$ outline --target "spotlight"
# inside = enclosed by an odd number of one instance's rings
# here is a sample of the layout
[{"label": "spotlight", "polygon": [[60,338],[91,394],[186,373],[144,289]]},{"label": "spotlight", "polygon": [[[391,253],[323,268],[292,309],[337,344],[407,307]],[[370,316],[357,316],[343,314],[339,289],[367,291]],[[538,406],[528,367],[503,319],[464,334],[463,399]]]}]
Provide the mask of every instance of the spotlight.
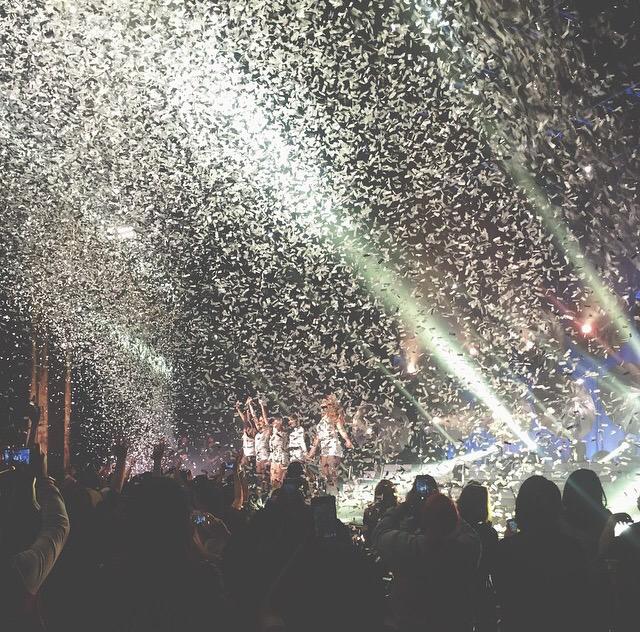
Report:
[{"label": "spotlight", "polygon": [[130,226],[126,225],[122,225],[115,228],[115,233],[117,237],[123,240],[130,240],[136,238],[136,233],[134,228]]},{"label": "spotlight", "polygon": [[587,335],[587,336],[592,334],[594,330],[593,327],[592,323],[588,321],[586,321],[580,326],[580,330],[582,334]]}]

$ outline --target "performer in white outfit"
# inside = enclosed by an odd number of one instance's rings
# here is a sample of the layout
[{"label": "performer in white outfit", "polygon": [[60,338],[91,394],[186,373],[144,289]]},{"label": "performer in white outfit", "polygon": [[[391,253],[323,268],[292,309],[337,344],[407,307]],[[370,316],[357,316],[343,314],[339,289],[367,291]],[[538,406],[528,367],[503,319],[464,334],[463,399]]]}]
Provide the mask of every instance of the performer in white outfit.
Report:
[{"label": "performer in white outfit", "polygon": [[252,404],[252,400],[248,400],[248,405],[250,413],[256,426],[255,443],[256,472],[263,491],[267,491],[269,479],[270,450],[269,445],[270,433],[271,431],[269,426],[265,403],[261,399],[260,403],[261,407],[261,417],[256,417]]},{"label": "performer in white outfit", "polygon": [[314,457],[319,448],[320,452],[320,460],[321,472],[326,481],[327,492],[335,495],[337,490],[338,474],[343,455],[343,449],[339,438],[343,438],[346,449],[352,449],[353,445],[346,431],[344,411],[336,399],[335,394],[324,398],[321,403],[323,414],[319,423],[316,427],[316,436],[312,447],[308,455],[310,459]]},{"label": "performer in white outfit", "polygon": [[287,432],[284,427],[282,418],[276,417],[273,421],[271,429],[269,441],[270,457],[270,477],[272,490],[281,486],[289,461],[289,437]]},{"label": "performer in white outfit", "polygon": [[254,459],[256,455],[255,446],[255,429],[251,427],[243,431],[242,440],[243,460],[250,461]]},{"label": "performer in white outfit", "polygon": [[247,410],[243,412],[238,401],[236,404],[236,411],[241,420],[243,425],[242,440],[242,455],[241,466],[245,469],[250,469],[255,460],[256,453],[255,450],[255,444],[256,428],[251,418],[250,412]]},{"label": "performer in white outfit", "polygon": [[300,424],[299,419],[295,416],[288,417],[288,425],[290,429],[289,434],[289,456],[290,462],[298,461],[299,462],[304,462],[308,450],[306,441],[304,428]]}]

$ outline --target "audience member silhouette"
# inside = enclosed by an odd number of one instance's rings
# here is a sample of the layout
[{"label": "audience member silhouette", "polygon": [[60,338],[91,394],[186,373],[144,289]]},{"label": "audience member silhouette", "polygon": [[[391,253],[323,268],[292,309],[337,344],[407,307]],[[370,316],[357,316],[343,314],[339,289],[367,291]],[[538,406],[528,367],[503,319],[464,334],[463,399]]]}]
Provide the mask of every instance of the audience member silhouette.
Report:
[{"label": "audience member silhouette", "polygon": [[394,484],[390,481],[383,478],[376,486],[374,493],[374,502],[367,506],[364,512],[363,519],[363,526],[365,541],[370,544],[373,532],[377,524],[383,515],[390,509],[397,506],[398,503]]},{"label": "audience member silhouette", "polygon": [[599,540],[611,512],[606,507],[606,496],[600,480],[594,471],[585,469],[578,469],[569,475],[565,483],[562,497],[563,511],[563,530],[580,542],[589,561],[592,562],[597,557]]},{"label": "audience member silhouette", "polygon": [[519,529],[518,533],[499,542],[497,547],[493,576],[501,612],[501,632],[577,632],[591,629],[590,609],[592,601],[585,557],[578,541],[563,533],[560,526],[562,507],[560,491],[554,483],[541,476],[531,476],[521,485],[516,501],[516,519]]},{"label": "audience member silhouette", "polygon": [[310,532],[296,549],[268,592],[265,622],[273,629],[300,630],[307,632],[382,632],[385,612],[384,588],[381,569],[375,562],[373,557],[353,545],[348,528],[337,519],[333,536],[328,537]]},{"label": "audience member silhouette", "polygon": [[[611,572],[614,595],[611,616],[612,629],[616,632],[635,632],[638,628],[638,605],[640,598],[640,521],[631,525],[618,536],[614,540],[607,552],[607,562]],[[640,511],[640,497],[638,497],[637,506]]]},{"label": "audience member silhouette", "polygon": [[220,572],[207,559],[194,540],[194,528],[188,496],[180,483],[172,478],[147,478],[131,486],[125,498],[125,536],[122,557],[110,566],[106,578],[99,620],[95,626],[110,632],[114,630],[129,630],[133,632],[156,632],[210,628],[213,619],[217,630],[232,629],[229,608],[224,597]]},{"label": "audience member silhouette", "polygon": [[497,630],[497,621],[495,596],[491,578],[499,537],[490,520],[490,506],[488,489],[474,481],[470,481],[463,489],[457,502],[459,512],[461,516],[476,532],[480,538],[482,549],[478,571],[478,579],[475,612],[475,626],[476,632],[491,632]]},{"label": "audience member silhouette", "polygon": [[64,502],[54,482],[46,476],[46,465],[43,455],[36,449],[31,452],[32,463],[29,467],[4,470],[0,478],[0,617],[2,628],[16,632],[35,632],[44,629],[38,599],[41,588],[49,575],[62,551],[69,532],[69,522]]},{"label": "audience member silhouette", "polygon": [[274,493],[265,508],[257,512],[250,521],[246,529],[233,533],[225,551],[224,562],[225,577],[233,602],[245,629],[254,629],[258,622],[259,612],[265,592],[276,580],[293,556],[313,532],[313,520],[310,507],[305,503],[302,493],[298,490],[291,491],[284,485]]},{"label": "audience member silhouette", "polygon": [[377,526],[373,535],[373,544],[385,564],[394,573],[392,604],[395,621],[401,630],[408,632],[428,630],[437,630],[441,632],[471,632],[473,624],[473,606],[481,548],[479,537],[459,516],[455,505],[451,499],[435,491],[419,503],[417,509],[418,531],[406,530],[406,513],[414,508],[412,504],[404,503],[386,513]]}]

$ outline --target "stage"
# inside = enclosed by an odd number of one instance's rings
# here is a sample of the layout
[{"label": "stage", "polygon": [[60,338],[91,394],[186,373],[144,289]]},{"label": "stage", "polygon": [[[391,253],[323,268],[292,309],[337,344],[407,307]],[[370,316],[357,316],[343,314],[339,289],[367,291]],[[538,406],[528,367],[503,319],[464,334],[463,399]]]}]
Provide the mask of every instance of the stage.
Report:
[{"label": "stage", "polygon": [[401,464],[387,465],[377,472],[371,471],[365,472],[362,477],[345,480],[338,502],[338,515],[343,522],[360,525],[365,507],[373,500],[375,486],[381,479],[389,479],[396,484],[398,498],[403,499],[417,474],[430,474],[435,478],[444,493],[456,498],[465,483],[471,480],[479,481],[489,487],[494,525],[499,532],[504,531],[504,521],[514,515],[515,500],[520,484],[529,476],[540,474],[554,481],[562,492],[567,476],[577,468],[593,469],[601,479],[608,501],[608,508],[613,512],[627,512],[636,520],[640,519],[640,511],[637,506],[637,500],[640,495],[640,457],[633,457],[620,462],[560,462],[549,459],[536,459],[522,455],[496,458],[496,450],[488,450],[430,464]]}]

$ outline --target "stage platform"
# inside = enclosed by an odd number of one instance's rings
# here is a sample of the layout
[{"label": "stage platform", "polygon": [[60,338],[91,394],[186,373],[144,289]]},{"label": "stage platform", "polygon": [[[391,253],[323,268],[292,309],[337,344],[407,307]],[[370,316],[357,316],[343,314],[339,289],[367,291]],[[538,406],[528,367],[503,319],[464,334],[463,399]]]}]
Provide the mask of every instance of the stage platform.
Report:
[{"label": "stage platform", "polygon": [[490,452],[486,454],[479,453],[430,464],[391,464],[382,466],[375,471],[364,472],[362,476],[345,480],[338,501],[338,515],[344,523],[361,525],[364,509],[373,499],[375,486],[382,479],[389,479],[396,484],[398,496],[401,500],[409,490],[416,474],[431,474],[439,484],[442,492],[456,499],[467,480],[476,480],[490,488],[494,524],[499,531],[504,529],[504,521],[514,515],[515,499],[521,482],[533,474],[540,474],[554,481],[562,491],[565,481],[571,472],[580,468],[592,469],[599,475],[607,496],[609,508],[614,512],[627,512],[636,520],[640,520],[640,512],[637,506],[637,499],[640,494],[640,458],[636,457],[619,462],[592,463],[587,461],[565,463],[548,460],[533,462],[523,457],[503,457],[495,460]]}]

